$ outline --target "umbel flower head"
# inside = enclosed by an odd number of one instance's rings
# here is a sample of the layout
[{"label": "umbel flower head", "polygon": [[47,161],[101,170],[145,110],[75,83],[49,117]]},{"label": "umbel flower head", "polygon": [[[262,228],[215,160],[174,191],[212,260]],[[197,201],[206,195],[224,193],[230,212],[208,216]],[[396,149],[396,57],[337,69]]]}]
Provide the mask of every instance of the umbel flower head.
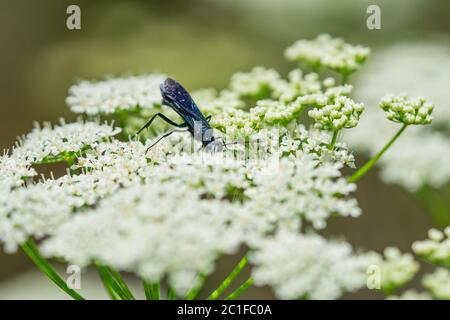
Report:
[{"label": "umbel flower head", "polygon": [[323,34],[312,40],[299,40],[285,50],[285,55],[288,60],[295,61],[305,64],[315,69],[322,68],[327,68],[335,71],[343,75],[347,75],[352,73],[359,69],[361,65],[365,62],[370,54],[370,49],[362,46],[354,46],[347,43],[339,38],[333,38],[327,34]]},{"label": "umbel flower head", "polygon": [[383,97],[380,104],[380,108],[385,111],[389,120],[408,125],[419,125],[430,124],[432,120],[432,116],[431,115],[434,108],[433,103],[429,102],[426,98],[422,97],[410,98],[407,93],[402,93],[398,95],[389,94]]},{"label": "umbel flower head", "polygon": [[[315,120],[315,128],[323,130],[332,130],[330,131],[339,130],[345,128],[352,128],[357,125],[361,114],[364,110],[364,105],[361,103],[357,103],[345,96],[338,96],[332,104],[327,104],[329,99],[316,99],[319,106],[309,111],[308,115]],[[324,105],[319,105],[323,103],[327,103]]]}]

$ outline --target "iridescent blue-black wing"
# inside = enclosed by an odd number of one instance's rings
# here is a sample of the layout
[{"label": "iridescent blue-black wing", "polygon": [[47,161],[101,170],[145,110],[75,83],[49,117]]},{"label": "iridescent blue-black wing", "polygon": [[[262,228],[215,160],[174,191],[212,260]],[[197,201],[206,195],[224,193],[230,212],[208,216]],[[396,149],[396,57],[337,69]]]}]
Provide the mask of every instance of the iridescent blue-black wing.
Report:
[{"label": "iridescent blue-black wing", "polygon": [[201,121],[207,123],[206,119],[188,92],[184,88],[183,86],[176,81],[168,77],[160,86],[161,94],[163,98],[163,103],[173,108],[185,121],[190,123],[194,121]]}]

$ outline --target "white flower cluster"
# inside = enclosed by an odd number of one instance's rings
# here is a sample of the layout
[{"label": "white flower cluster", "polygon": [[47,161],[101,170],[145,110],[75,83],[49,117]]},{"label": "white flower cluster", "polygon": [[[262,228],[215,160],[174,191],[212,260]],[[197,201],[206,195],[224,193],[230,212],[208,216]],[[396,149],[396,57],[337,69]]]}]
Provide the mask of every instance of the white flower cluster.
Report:
[{"label": "white flower cluster", "polygon": [[309,94],[316,93],[320,92],[322,88],[326,88],[331,87],[335,85],[335,80],[332,78],[327,78],[322,81],[317,73],[313,73],[303,74],[302,70],[298,69],[295,69],[288,73],[288,80],[281,79],[277,81],[272,84],[273,90],[273,96],[281,101],[286,102],[294,101],[297,97]]},{"label": "white flower cluster", "polygon": [[257,99],[266,97],[270,95],[272,90],[273,84],[277,83],[281,78],[277,71],[273,69],[267,69],[261,66],[257,66],[247,73],[240,72],[233,75],[230,82],[230,89],[238,94],[243,97]]},{"label": "white flower cluster", "polygon": [[[326,220],[333,214],[347,216],[357,216],[361,212],[355,199],[349,197],[355,186],[346,182],[345,178],[340,178],[342,164],[329,160],[322,163],[317,154],[297,151],[294,159],[283,158],[278,166],[277,157],[250,162],[228,158],[226,154],[211,154],[187,155],[177,152],[169,139],[159,145],[146,154],[146,146],[136,141],[126,143],[111,139],[107,142],[102,142],[78,156],[71,170],[81,170],[80,174],[64,176],[55,180],[48,180],[12,191],[10,195],[1,199],[2,214],[0,227],[3,241],[11,252],[30,236],[40,237],[51,234],[62,223],[71,217],[72,213],[94,205],[122,188],[140,184],[156,184],[162,192],[171,187],[164,184],[168,181],[177,181],[193,192],[199,193],[206,199],[215,199],[223,202],[223,207],[234,206],[241,208],[235,214],[234,219],[237,226],[248,234],[246,241],[250,243],[283,225],[298,228],[302,220],[308,221],[318,228],[324,227]],[[202,206],[202,200],[192,196],[190,207]],[[191,137],[183,136],[186,141]]]},{"label": "white flower cluster", "polygon": [[123,186],[129,185],[134,181],[140,181],[139,174],[144,177],[148,175],[144,173],[148,168],[145,156],[146,147],[139,143],[128,144],[116,142],[101,144],[97,149],[89,151],[85,159],[80,158],[79,162],[86,170],[83,174],[75,175],[68,174],[57,179],[49,179],[20,188],[16,188],[0,195],[0,240],[4,243],[6,252],[14,252],[18,246],[25,242],[29,236],[40,238],[51,233],[62,223],[69,219],[73,211],[96,204],[99,200],[114,193]]},{"label": "white flower cluster", "polygon": [[383,97],[380,104],[380,108],[387,114],[387,118],[392,121],[409,125],[431,124],[432,118],[431,114],[434,108],[433,104],[423,97],[411,98],[406,93],[402,93],[398,95],[389,94]]},{"label": "white flower cluster", "polygon": [[336,98],[333,104],[327,104],[313,109],[308,112],[309,116],[314,119],[316,128],[323,130],[329,130],[334,131],[346,128],[352,128],[357,125],[361,114],[364,110],[364,106],[360,103],[356,103],[351,99],[345,96],[341,96]]},{"label": "white flower cluster", "polygon": [[66,100],[66,102],[73,113],[83,113],[88,115],[105,114],[109,114],[114,113],[119,110],[130,110],[138,107],[150,109],[161,103],[161,99],[159,85],[165,80],[166,76],[162,74],[151,74],[147,75],[118,78],[113,78],[98,82],[82,81],[69,89],[69,95]]},{"label": "white flower cluster", "polygon": [[431,229],[428,233],[429,239],[422,241],[418,241],[413,244],[413,251],[419,256],[434,264],[440,265],[445,267],[450,268],[450,227],[447,227],[444,232],[442,232],[436,229]]},{"label": "white flower cluster", "polygon": [[76,217],[60,227],[52,238],[44,242],[43,251],[46,255],[62,257],[81,266],[85,266],[94,261],[123,270],[134,272],[150,282],[160,281],[165,275],[169,278],[169,284],[182,296],[195,282],[195,278],[199,273],[208,274],[212,272],[215,259],[221,254],[234,252],[240,240],[240,234],[235,232],[227,224],[233,209],[231,205],[225,206],[217,200],[192,201],[200,197],[200,193],[174,179],[164,184],[164,190],[158,182],[122,190],[104,202],[97,208]]},{"label": "white flower cluster", "polygon": [[315,234],[303,235],[284,231],[280,231],[276,235],[261,242],[260,246],[249,260],[255,265],[252,274],[256,285],[269,285],[273,287],[277,296],[283,299],[336,299],[346,292],[356,291],[364,286],[366,282],[365,269],[373,262],[374,258],[371,254],[354,254],[349,244],[344,242],[328,241]]},{"label": "white flower cluster", "polygon": [[[211,120],[212,126],[230,135],[239,135],[247,137],[253,133],[266,127],[277,126],[285,127],[297,120],[302,111],[309,107],[317,108],[312,113],[332,113],[334,125],[339,128],[344,127],[348,128],[356,125],[364,105],[355,102],[348,97],[352,89],[350,85],[337,86],[334,78],[327,78],[322,81],[317,73],[304,74],[300,69],[295,69],[290,72],[286,80],[282,78],[274,70],[257,67],[248,73],[239,73],[234,75],[231,84],[232,91],[224,91],[231,99],[229,106],[224,108],[219,96],[220,108],[211,108],[218,113]],[[244,108],[245,104],[239,97],[255,99],[255,105]],[[200,92],[200,104],[213,94],[206,92]],[[206,102],[206,110],[210,109],[211,103]]]},{"label": "white flower cluster", "polygon": [[285,55],[288,60],[300,62],[315,68],[325,67],[335,71],[344,75],[347,75],[359,69],[361,65],[365,62],[370,54],[370,49],[362,46],[354,46],[347,43],[339,38],[333,38],[329,35],[323,34],[312,40],[299,40],[285,50]]},{"label": "white flower cluster", "polygon": [[[398,184],[411,192],[416,192],[424,186],[439,188],[446,186],[450,181],[450,167],[447,160],[450,156],[450,142],[447,131],[450,123],[449,91],[445,88],[450,79],[450,74],[446,71],[450,66],[450,58],[446,47],[432,43],[412,43],[392,46],[376,54],[363,72],[355,89],[355,98],[362,101],[369,106],[377,105],[381,96],[388,92],[396,92],[407,91],[412,95],[427,95],[436,105],[432,124],[425,126],[409,126],[394,145],[379,161],[381,177],[385,182]],[[365,113],[357,127],[345,133],[345,139],[355,151],[363,152],[373,156],[391,139],[398,130],[398,125],[384,119],[384,114],[379,108],[367,108]],[[435,67],[438,60],[440,67]]]},{"label": "white flower cluster", "polygon": [[450,269],[438,268],[434,273],[425,275],[422,280],[423,286],[428,289],[435,298],[445,300],[450,300]]},{"label": "white flower cluster", "polygon": [[282,158],[274,169],[270,168],[271,172],[260,173],[253,178],[254,187],[246,189],[244,193],[252,201],[244,202],[244,212],[251,212],[255,219],[259,217],[270,225],[274,223],[286,225],[293,229],[297,229],[302,218],[311,223],[318,229],[326,227],[326,221],[332,214],[355,217],[359,216],[361,212],[355,199],[347,197],[356,189],[356,185],[348,183],[341,175],[340,170],[342,166],[340,163],[326,163],[319,166],[315,156],[304,154],[297,159],[288,159]]},{"label": "white flower cluster", "polygon": [[79,122],[68,124],[62,123],[53,127],[47,123],[42,127],[36,126],[32,132],[22,138],[10,154],[3,155],[0,159],[0,177],[1,182],[0,203],[0,239],[4,244],[6,251],[13,252],[30,236],[41,237],[47,234],[69,217],[73,209],[92,204],[101,197],[118,188],[118,184],[111,180],[108,185],[105,181],[109,178],[113,179],[112,175],[104,177],[93,172],[88,174],[75,176],[67,175],[55,180],[51,179],[33,183],[30,179],[38,174],[32,166],[34,163],[54,161],[74,161],[76,156],[83,156],[79,151],[94,147],[121,131],[106,124],[102,125],[95,122]]},{"label": "white flower cluster", "polygon": [[311,129],[307,130],[303,125],[299,125],[293,136],[287,135],[283,136],[281,142],[279,151],[282,156],[291,155],[298,157],[298,152],[302,152],[308,154],[315,154],[320,163],[331,162],[338,162],[355,169],[355,165],[354,163],[355,159],[352,153],[348,149],[346,143],[337,143],[332,151],[328,146],[331,139],[330,133],[325,131]]},{"label": "white flower cluster", "polygon": [[96,122],[77,122],[66,124],[62,119],[60,124],[53,126],[49,123],[45,123],[42,127],[37,123],[35,127],[29,134],[21,138],[12,152],[12,157],[19,158],[26,161],[37,162],[43,161],[46,158],[56,158],[64,153],[74,153],[88,147],[94,147],[97,143],[115,135],[121,132],[121,128],[114,128],[108,124],[100,124]]},{"label": "white flower cluster", "polygon": [[389,247],[384,250],[384,259],[380,260],[378,265],[381,270],[381,288],[385,293],[390,294],[396,289],[402,286],[412,279],[419,269],[419,264],[415,261],[413,256],[410,253],[402,254],[398,248],[394,247]]},{"label": "white flower cluster", "polygon": [[347,97],[350,93],[352,86],[348,85],[343,86],[329,87],[322,91],[300,95],[301,89],[292,89],[288,96],[283,96],[278,100],[266,99],[257,101],[255,106],[251,108],[247,111],[238,109],[229,109],[214,117],[211,122],[213,126],[230,135],[242,135],[247,136],[267,126],[273,126],[277,125],[286,127],[290,123],[296,121],[301,111],[308,107],[312,107],[316,108],[312,114],[322,114],[321,119],[317,118],[317,126],[326,129],[333,128],[334,124],[338,128],[349,128],[354,126],[358,123],[359,117],[364,109],[363,105],[355,102],[351,99]]}]

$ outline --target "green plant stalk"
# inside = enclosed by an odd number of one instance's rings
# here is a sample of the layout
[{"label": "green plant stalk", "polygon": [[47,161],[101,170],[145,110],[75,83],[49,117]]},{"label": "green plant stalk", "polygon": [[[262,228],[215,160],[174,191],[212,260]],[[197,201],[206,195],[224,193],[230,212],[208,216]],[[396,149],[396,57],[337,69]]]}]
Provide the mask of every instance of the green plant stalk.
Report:
[{"label": "green plant stalk", "polygon": [[225,298],[225,300],[233,300],[240,296],[243,293],[252,285],[253,285],[253,278],[250,277],[237,289]]},{"label": "green plant stalk", "polygon": [[218,288],[211,293],[208,297],[207,299],[210,300],[215,300],[224,292],[240,273],[248,263],[247,255],[245,255],[239,262],[231,272],[223,281],[218,287]]},{"label": "green plant stalk", "polygon": [[134,300],[135,300],[135,298],[126,283],[121,276],[119,272],[111,268],[109,268],[110,273],[123,292],[127,295],[129,299]]},{"label": "green plant stalk", "polygon": [[406,128],[407,126],[405,123],[401,128],[387,144],[372,158],[362,167],[349,178],[348,181],[353,183],[357,181],[369,171],[377,162],[382,156],[392,145],[398,138],[403,132]]},{"label": "green plant stalk", "polygon": [[329,145],[328,144],[328,149],[331,150],[333,150],[336,143],[339,131],[340,130],[334,130],[333,133],[331,141]]},{"label": "green plant stalk", "polygon": [[185,296],[185,300],[195,300],[197,297],[206,280],[206,275],[202,274],[201,274],[197,277],[195,285],[191,288],[191,289]]},{"label": "green plant stalk", "polygon": [[[117,297],[121,299],[122,300],[132,300],[131,296],[126,295],[128,294],[122,290],[121,286],[120,286],[112,275],[108,267],[103,266],[97,264],[97,268],[106,290],[110,296],[112,298]],[[113,296],[111,292],[115,294]]]},{"label": "green plant stalk", "polygon": [[348,83],[349,74],[345,73],[343,75],[342,73],[341,80],[341,85],[344,85]]},{"label": "green plant stalk", "polygon": [[160,300],[160,284],[158,283],[149,283],[144,280],[145,281],[142,281],[146,298],[148,300]]},{"label": "green plant stalk", "polygon": [[104,271],[99,268],[97,268],[98,271],[103,284],[105,289],[107,292],[110,299],[115,300],[119,300],[121,299],[118,294],[117,295],[114,289],[110,279],[106,274]]},{"label": "green plant stalk", "polygon": [[22,249],[41,271],[52,281],[59,287],[69,295],[76,300],[84,300],[84,298],[74,290],[69,288],[67,284],[58,274],[46,259],[42,257],[36,245],[32,239],[31,238],[21,246]]},{"label": "green plant stalk", "polygon": [[167,299],[170,300],[177,300],[178,298],[176,293],[170,286],[168,289],[167,295]]}]

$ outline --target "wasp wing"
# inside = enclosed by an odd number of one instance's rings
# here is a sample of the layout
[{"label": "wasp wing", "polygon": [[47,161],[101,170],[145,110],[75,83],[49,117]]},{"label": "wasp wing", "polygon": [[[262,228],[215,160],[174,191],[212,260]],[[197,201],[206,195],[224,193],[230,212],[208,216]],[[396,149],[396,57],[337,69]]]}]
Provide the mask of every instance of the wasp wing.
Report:
[{"label": "wasp wing", "polygon": [[194,121],[200,121],[207,124],[207,120],[194,101],[188,92],[184,88],[183,86],[173,79],[167,78],[161,86],[161,93],[163,98],[163,102],[171,107],[187,122],[192,125]]}]

